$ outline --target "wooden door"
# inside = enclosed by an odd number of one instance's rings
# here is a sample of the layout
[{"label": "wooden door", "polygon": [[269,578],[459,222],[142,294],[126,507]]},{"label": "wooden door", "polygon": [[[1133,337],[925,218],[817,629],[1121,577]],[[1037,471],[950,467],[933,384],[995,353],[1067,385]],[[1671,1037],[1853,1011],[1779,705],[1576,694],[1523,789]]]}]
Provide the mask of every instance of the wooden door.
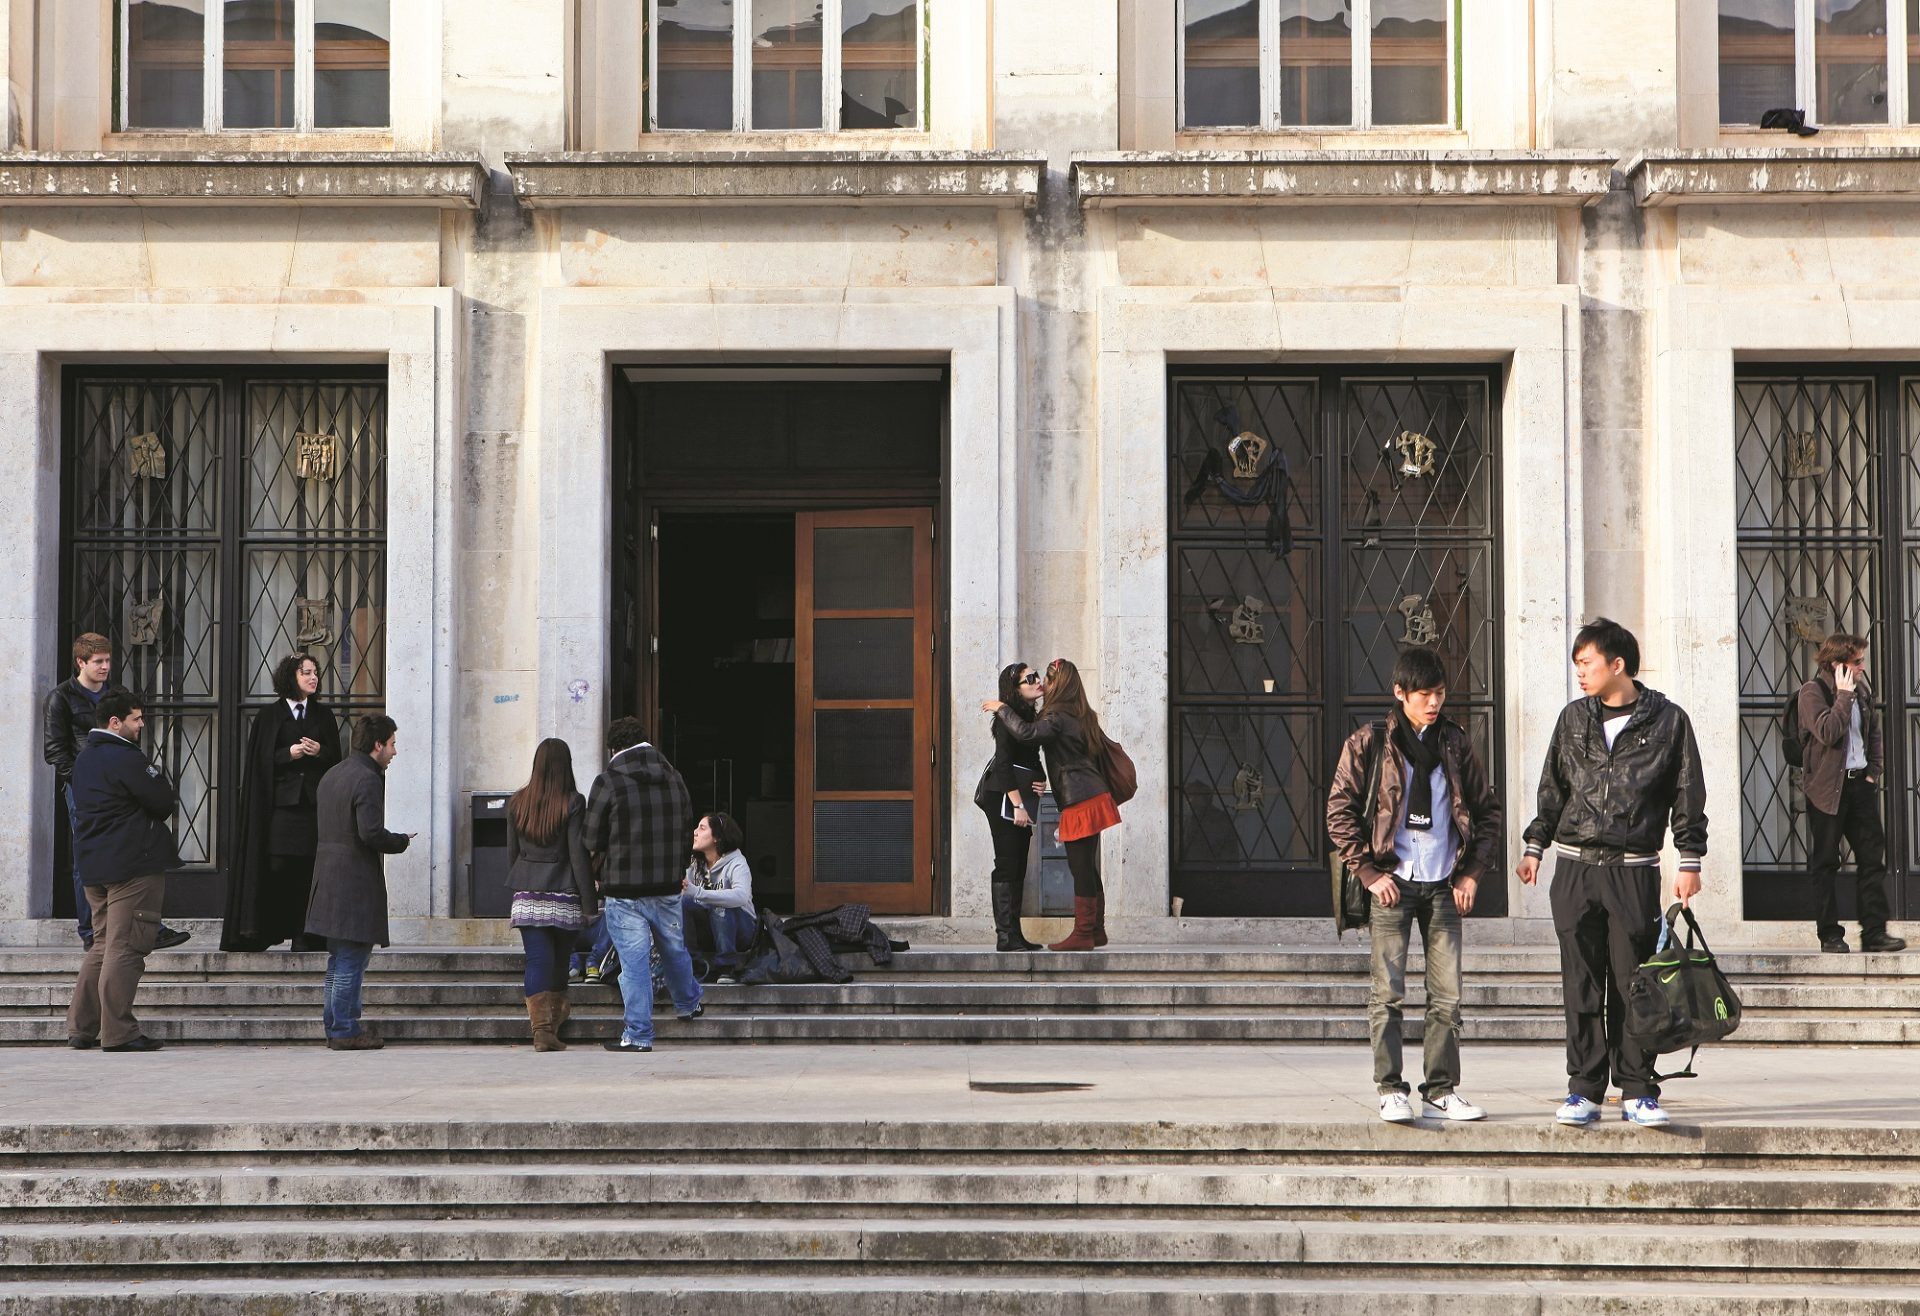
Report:
[{"label": "wooden door", "polygon": [[811,911],[844,902],[863,902],[877,913],[931,913],[934,890],[936,747],[932,509],[912,508],[796,514],[795,879],[797,908]]}]

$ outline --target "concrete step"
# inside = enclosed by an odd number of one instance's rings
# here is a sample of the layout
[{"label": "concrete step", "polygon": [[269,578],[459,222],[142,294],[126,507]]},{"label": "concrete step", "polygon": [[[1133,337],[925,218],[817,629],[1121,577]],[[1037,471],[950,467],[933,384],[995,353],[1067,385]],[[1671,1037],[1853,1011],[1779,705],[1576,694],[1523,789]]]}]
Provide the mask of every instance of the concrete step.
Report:
[{"label": "concrete step", "polygon": [[[664,1008],[655,1010],[657,1041],[673,1045],[817,1043],[1078,1043],[1111,1042],[1205,1043],[1363,1042],[1370,1036],[1367,1018],[1361,1013],[1298,1014],[1178,1011],[1049,1013],[1039,1008],[1026,1011],[876,1012],[852,1009],[805,1013],[717,1012],[684,1024]],[[323,1041],[318,1007],[299,1014],[153,1008],[139,1008],[142,1029],[160,1041],[199,1044]],[[1905,1046],[1920,1043],[1920,1018],[1893,1015],[1798,1013],[1743,1021],[1737,1039],[1746,1045]],[[364,1016],[390,1042],[434,1043],[525,1042],[531,1039],[525,1013],[425,1012],[375,1005]],[[1554,1042],[1563,1037],[1564,1023],[1557,1011],[1527,1014],[1469,1014],[1464,1035],[1476,1044]],[[0,1043],[65,1043],[65,1017],[51,1012],[44,1016],[0,1015]],[[570,1042],[590,1043],[613,1034],[620,1014],[609,1001],[576,1009],[564,1036]],[[1403,1025],[1408,1040],[1422,1036],[1423,1021],[1411,1010]]]},{"label": "concrete step", "polygon": [[0,1316],[87,1312],[108,1316],[283,1316],[289,1313],[350,1311],[357,1316],[623,1316],[670,1312],[674,1316],[1019,1316],[1158,1316],[1217,1313],[1221,1316],[1442,1316],[1587,1316],[1603,1310],[1615,1316],[1745,1316],[1776,1312],[1805,1316],[1920,1316],[1920,1284],[1877,1285],[1866,1298],[1855,1281],[1796,1282],[1786,1295],[1779,1286],[1681,1277],[1641,1282],[1610,1276],[1603,1281],[1374,1275],[1327,1278],[1291,1269],[1283,1274],[1067,1277],[1037,1271],[985,1279],[928,1275],[835,1277],[788,1273],[767,1277],[719,1274],[623,1275],[615,1279],[556,1273],[551,1263],[531,1274],[491,1277],[480,1287],[466,1279],[408,1276],[390,1281],[340,1277],[289,1279],[143,1279],[138,1285],[34,1280],[0,1283]]},{"label": "concrete step", "polygon": [[805,1217],[758,1220],[608,1215],[582,1219],[254,1221],[13,1224],[0,1239],[0,1278],[103,1277],[134,1267],[144,1276],[206,1267],[275,1274],[322,1266],[331,1274],[388,1275],[415,1268],[445,1274],[467,1271],[511,1273],[558,1257],[601,1273],[779,1267],[851,1274],[928,1269],[950,1275],[1036,1265],[1073,1270],[1139,1269],[1167,1273],[1194,1268],[1259,1270],[1292,1267],[1354,1275],[1384,1268],[1410,1275],[1542,1273],[1590,1279],[1599,1271],[1646,1279],[1673,1272],[1782,1281],[1848,1276],[1868,1291],[1875,1282],[1911,1283],[1920,1229],[1888,1226],[1638,1226],[1586,1221],[1572,1230],[1562,1221],[1540,1223],[1247,1220],[1203,1223],[1130,1217],[1060,1219],[969,1215],[932,1219]]},{"label": "concrete step", "polygon": [[[840,1011],[919,1013],[1066,1013],[1162,1009],[1185,1014],[1211,1012],[1304,1015],[1364,1011],[1371,991],[1366,983],[1202,980],[1149,983],[1063,979],[992,984],[933,981],[857,981],[848,985],[707,986],[703,998],[709,1013],[798,1013]],[[230,1013],[320,1009],[324,987],[318,974],[264,981],[259,976],[201,981],[143,980],[139,998],[141,1010]],[[1737,983],[1748,1021],[1803,1013],[1920,1016],[1920,985],[1807,985]],[[367,1008],[429,1013],[524,1013],[521,983],[451,978],[438,981],[394,981],[376,976],[367,982],[364,999]],[[1461,996],[1466,1010],[1561,1015],[1562,995],[1559,983],[1468,983]],[[35,985],[0,984],[0,1016],[65,1012],[72,989],[71,980],[53,980]],[[568,994],[575,1009],[617,1008],[618,994],[611,985],[574,984]],[[1419,1009],[1425,1000],[1422,986],[1408,983],[1407,1005]]]},{"label": "concrete step", "polygon": [[1094,1215],[1190,1219],[1316,1219],[1333,1210],[1344,1220],[1426,1218],[1453,1224],[1471,1220],[1515,1223],[1579,1210],[1583,1221],[1620,1223],[1664,1219],[1693,1224],[1776,1223],[1789,1215],[1796,1225],[1920,1226],[1920,1173],[1696,1169],[1682,1175],[1603,1163],[1547,1166],[1464,1166],[1442,1171],[1409,1164],[1325,1166],[1276,1164],[1243,1167],[1193,1162],[1149,1167],[1094,1167],[1073,1163],[799,1165],[781,1161],[722,1165],[671,1160],[625,1166],[578,1159],[531,1164],[502,1161],[439,1166],[302,1164],[125,1170],[73,1168],[0,1172],[0,1218],[9,1230],[23,1221],[63,1221],[89,1228],[104,1216],[127,1220],[395,1219],[420,1214],[478,1219],[534,1213],[545,1219],[671,1215],[759,1216],[884,1214],[892,1218],[1004,1213],[1053,1219]]}]

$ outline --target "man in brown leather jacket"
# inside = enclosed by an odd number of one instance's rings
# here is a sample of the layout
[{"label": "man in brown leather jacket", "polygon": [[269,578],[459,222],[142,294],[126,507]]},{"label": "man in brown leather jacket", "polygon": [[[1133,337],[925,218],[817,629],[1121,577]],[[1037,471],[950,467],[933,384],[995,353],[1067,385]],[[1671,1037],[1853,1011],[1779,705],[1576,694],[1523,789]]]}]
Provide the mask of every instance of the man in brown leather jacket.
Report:
[{"label": "man in brown leather jacket", "polygon": [[1886,844],[1878,797],[1885,778],[1882,723],[1866,679],[1867,640],[1856,634],[1837,632],[1825,639],[1816,656],[1816,674],[1798,691],[1796,712],[1802,741],[1802,784],[1808,807],[1809,864],[1816,928],[1822,952],[1848,952],[1838,911],[1839,845],[1844,835],[1854,857],[1861,950],[1868,952],[1898,952],[1907,942],[1888,933],[1889,903],[1887,887]]},{"label": "man in brown leather jacket", "polygon": [[1493,867],[1504,815],[1464,727],[1440,715],[1448,692],[1445,665],[1433,648],[1415,647],[1400,654],[1392,677],[1397,705],[1385,720],[1355,730],[1343,747],[1327,802],[1327,835],[1340,858],[1371,891],[1372,986],[1368,1016],[1381,1118],[1406,1123],[1417,1117],[1402,1075],[1402,1004],[1411,927],[1420,928],[1426,964],[1423,1104],[1427,1113],[1451,1120],[1478,1120],[1486,1113],[1458,1093],[1462,917],[1473,909],[1479,877]]}]

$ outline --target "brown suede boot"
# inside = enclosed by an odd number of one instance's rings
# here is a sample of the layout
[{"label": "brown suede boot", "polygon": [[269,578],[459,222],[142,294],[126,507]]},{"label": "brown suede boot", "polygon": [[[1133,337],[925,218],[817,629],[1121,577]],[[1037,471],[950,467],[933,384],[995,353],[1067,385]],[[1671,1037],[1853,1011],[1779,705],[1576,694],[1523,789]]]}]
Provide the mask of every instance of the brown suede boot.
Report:
[{"label": "brown suede boot", "polygon": [[533,1025],[534,1048],[538,1052],[559,1051],[567,1048],[557,1035],[557,1010],[553,1000],[556,993],[546,992],[527,998],[528,1011]]},{"label": "brown suede boot", "polygon": [[554,1025],[556,1036],[564,1039],[564,1029],[570,1018],[570,1004],[567,993],[564,989],[548,994],[553,997],[556,1011]]},{"label": "brown suede boot", "polygon": [[1051,944],[1047,949],[1055,951],[1090,951],[1097,945],[1093,938],[1097,915],[1097,903],[1096,899],[1075,896],[1073,900],[1074,914],[1074,927],[1069,936],[1060,942]]},{"label": "brown suede boot", "polygon": [[1104,925],[1104,894],[1094,898],[1095,906],[1092,933],[1093,947],[1098,948],[1105,947],[1108,943],[1108,939]]}]

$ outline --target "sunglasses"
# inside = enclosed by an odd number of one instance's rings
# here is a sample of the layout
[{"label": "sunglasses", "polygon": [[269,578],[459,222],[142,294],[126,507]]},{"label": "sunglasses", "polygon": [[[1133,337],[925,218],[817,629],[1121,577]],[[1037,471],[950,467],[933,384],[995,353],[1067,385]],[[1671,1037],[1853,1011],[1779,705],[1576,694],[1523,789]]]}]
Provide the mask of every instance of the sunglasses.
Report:
[{"label": "sunglasses", "polygon": [[1043,679],[1038,673],[1030,672],[1019,679],[1019,684],[1024,685],[1039,685],[1043,684]]}]

